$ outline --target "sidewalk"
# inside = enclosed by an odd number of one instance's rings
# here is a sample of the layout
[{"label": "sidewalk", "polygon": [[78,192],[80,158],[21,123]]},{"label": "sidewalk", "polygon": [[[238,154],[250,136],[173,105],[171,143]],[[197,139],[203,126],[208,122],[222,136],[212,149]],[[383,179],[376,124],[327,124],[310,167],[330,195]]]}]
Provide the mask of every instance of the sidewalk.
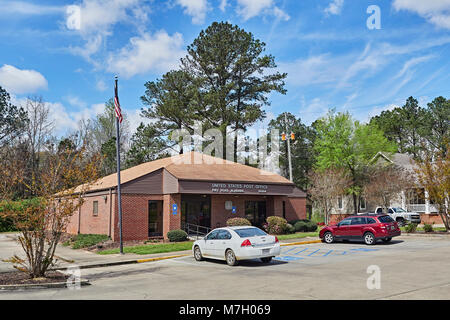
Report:
[{"label": "sidewalk", "polygon": [[[76,265],[82,268],[89,268],[113,265],[137,263],[160,260],[181,256],[192,255],[191,250],[177,251],[163,253],[149,254],[143,255],[127,253],[122,255],[118,254],[101,255],[82,249],[73,249],[59,244],[55,254],[59,260],[56,269],[65,268]],[[0,234],[0,260],[11,257],[14,253],[23,256],[23,252],[18,243],[14,239],[16,234]],[[301,238],[285,240],[280,240],[280,245],[286,245],[303,242],[308,243],[312,241],[317,241],[318,237]],[[0,261],[0,272],[13,271],[11,264]]]}]

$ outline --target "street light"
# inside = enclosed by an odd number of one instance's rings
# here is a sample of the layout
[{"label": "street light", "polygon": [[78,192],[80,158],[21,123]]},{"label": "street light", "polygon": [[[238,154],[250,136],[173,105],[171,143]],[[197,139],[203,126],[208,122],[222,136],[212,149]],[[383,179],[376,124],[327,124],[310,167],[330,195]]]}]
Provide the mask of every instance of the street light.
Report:
[{"label": "street light", "polygon": [[[285,140],[287,141],[288,151],[288,155],[289,173],[289,179],[292,183],[293,182],[292,173],[291,153],[290,148],[290,140],[295,140],[295,135],[292,131],[290,134],[290,139],[286,139],[286,135],[283,131],[282,135],[282,139],[283,141]],[[287,124],[287,116],[285,112],[285,126],[286,132],[288,131]]]}]

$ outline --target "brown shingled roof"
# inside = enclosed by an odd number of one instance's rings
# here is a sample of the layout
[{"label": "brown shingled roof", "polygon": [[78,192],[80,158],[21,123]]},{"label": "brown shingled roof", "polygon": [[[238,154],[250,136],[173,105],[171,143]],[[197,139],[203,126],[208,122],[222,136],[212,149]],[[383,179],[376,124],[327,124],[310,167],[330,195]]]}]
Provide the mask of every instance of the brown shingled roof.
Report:
[{"label": "brown shingled roof", "polygon": [[[188,153],[174,156],[145,163],[121,171],[121,184],[123,184],[160,169],[164,168],[179,180],[236,181],[262,183],[287,184],[292,184],[291,181],[279,175],[256,168],[226,160],[195,152]],[[117,174],[115,173],[104,177],[92,184],[89,191],[102,190],[117,187]]]}]

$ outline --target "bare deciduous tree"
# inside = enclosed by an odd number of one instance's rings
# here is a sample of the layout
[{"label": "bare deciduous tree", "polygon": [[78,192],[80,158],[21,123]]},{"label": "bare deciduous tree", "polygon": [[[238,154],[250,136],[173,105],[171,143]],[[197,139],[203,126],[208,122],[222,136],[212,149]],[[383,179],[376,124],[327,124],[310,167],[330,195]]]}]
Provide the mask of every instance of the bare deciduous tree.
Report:
[{"label": "bare deciduous tree", "polygon": [[336,198],[344,194],[346,189],[350,187],[352,183],[351,177],[344,169],[330,168],[329,169],[319,170],[311,172],[309,175],[311,186],[308,190],[312,200],[323,210],[325,218],[325,223],[329,223],[329,216],[332,208],[333,208]]},{"label": "bare deciduous tree", "polygon": [[[18,240],[25,253],[25,259],[16,255],[5,261],[13,263],[15,268],[29,273],[30,278],[43,277],[48,269],[55,264],[55,251],[63,233],[66,229],[71,217],[83,203],[82,195],[89,189],[89,183],[97,179],[98,175],[99,158],[91,158],[86,162],[84,149],[78,150],[67,148],[54,153],[48,153],[45,162],[45,170],[29,185],[24,182],[20,171],[18,171],[19,177],[13,177],[28,186],[37,197],[27,201],[8,201],[2,204],[2,216],[11,219],[20,233]],[[75,187],[81,185],[75,191]]]},{"label": "bare deciduous tree", "polygon": [[412,188],[415,184],[412,175],[414,173],[407,171],[407,170],[395,165],[376,165],[368,168],[366,174],[367,180],[363,187],[363,194],[368,201],[375,203],[379,206],[382,206],[386,208],[390,206],[392,200],[398,197],[400,191]]},{"label": "bare deciduous tree", "polygon": [[[437,155],[433,162],[431,155],[427,154],[423,160],[418,162],[415,171],[418,178],[418,184],[428,192],[429,197],[439,209],[439,213],[447,231],[450,231],[450,216],[448,208],[450,201],[450,154],[448,151],[444,157],[441,153]],[[446,146],[447,151],[449,146],[447,141]]]}]

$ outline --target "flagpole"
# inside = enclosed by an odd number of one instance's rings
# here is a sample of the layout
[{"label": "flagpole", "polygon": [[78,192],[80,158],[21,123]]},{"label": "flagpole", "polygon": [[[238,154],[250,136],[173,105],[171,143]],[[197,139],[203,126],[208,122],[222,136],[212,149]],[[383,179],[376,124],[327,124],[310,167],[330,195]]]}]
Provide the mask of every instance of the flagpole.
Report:
[{"label": "flagpole", "polygon": [[[120,125],[118,116],[116,116],[116,147],[117,169],[117,176],[118,182],[117,186],[118,204],[119,226],[119,232],[120,250],[120,254],[123,254],[123,249],[122,228],[122,217],[121,194],[121,182],[120,173],[121,169],[120,164],[120,144],[119,129]],[[115,91],[116,99],[118,99],[118,76],[115,76]]]}]

